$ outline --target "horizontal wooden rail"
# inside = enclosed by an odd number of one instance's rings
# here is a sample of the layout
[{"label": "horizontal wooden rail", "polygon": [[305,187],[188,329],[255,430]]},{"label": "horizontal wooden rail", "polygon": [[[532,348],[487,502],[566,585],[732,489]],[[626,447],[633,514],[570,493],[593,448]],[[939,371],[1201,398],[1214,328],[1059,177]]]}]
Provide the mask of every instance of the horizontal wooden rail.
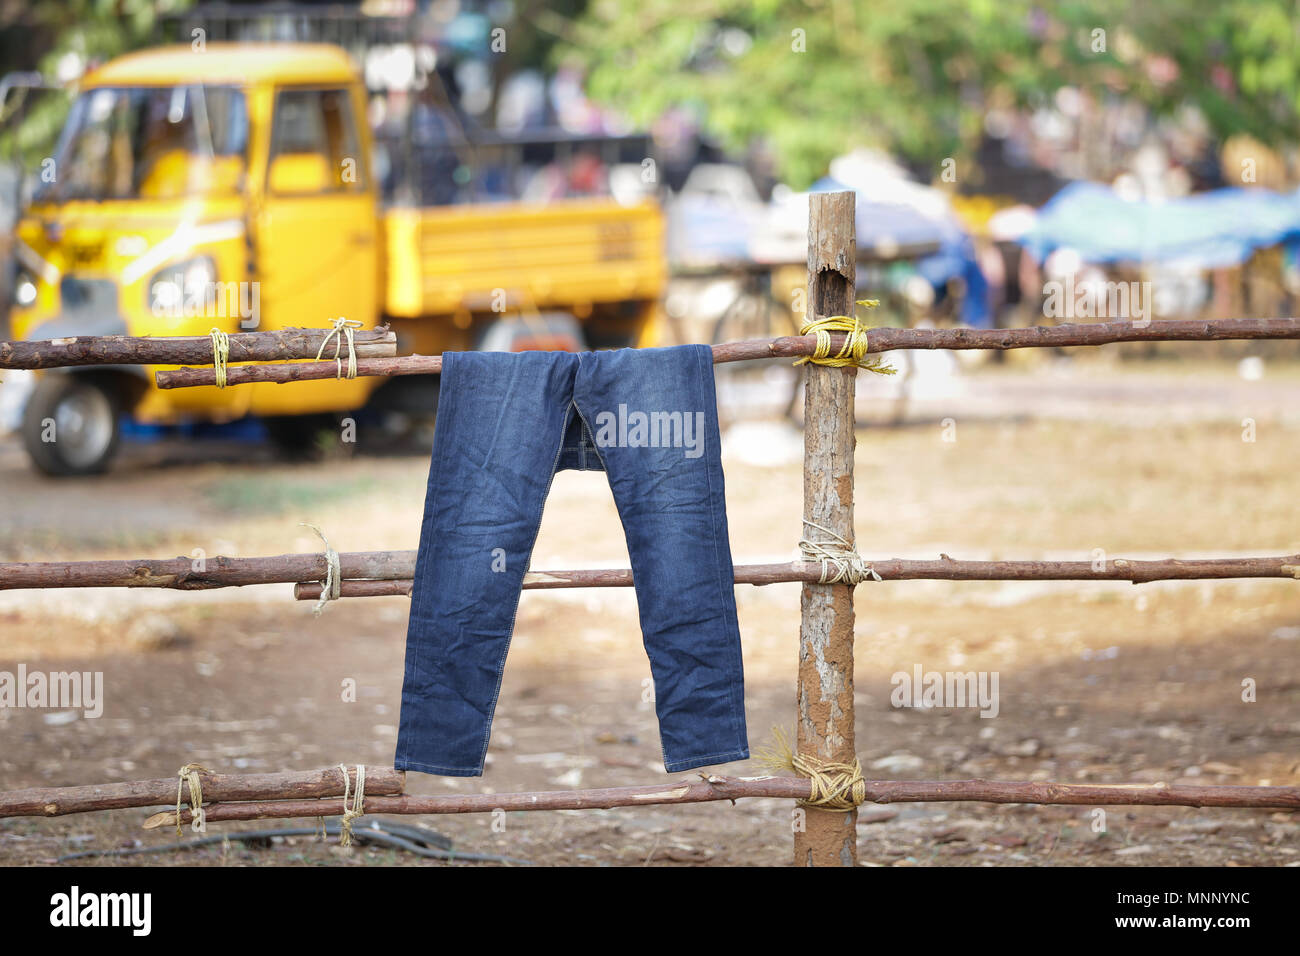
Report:
[{"label": "horizontal wooden rail", "polygon": [[[870,565],[885,580],[1047,581],[1054,580],[1117,580],[1137,584],[1163,580],[1196,580],[1242,578],[1300,578],[1300,555],[1278,558],[1131,561],[1123,558],[1107,562],[1103,570],[1095,570],[1091,562],[912,560],[891,559]],[[634,580],[630,569],[530,572],[525,575],[523,589],[551,589],[591,587],[631,587]],[[757,585],[790,582],[818,583],[822,577],[819,564],[795,562],[788,564],[735,566],[735,583]],[[340,597],[410,596],[412,579],[345,579],[340,582]],[[296,582],[293,595],[299,600],[318,600],[323,589],[319,581]]]},{"label": "horizontal wooden rail", "polygon": [[[692,803],[749,798],[807,799],[810,785],[804,778],[784,776],[744,778],[700,774],[701,780],[674,781],[654,785],[567,791],[426,796],[403,795],[405,773],[393,769],[367,766],[364,810],[370,814],[430,814],[488,812],[495,810],[569,810]],[[865,781],[865,801],[880,804],[900,802],[972,802],[1068,805],[1166,805],[1171,806],[1300,809],[1300,786],[1216,786],[1152,784],[1075,784],[957,780],[953,781]],[[200,772],[207,821],[333,816],[342,814],[343,777],[338,768],[243,775]],[[97,785],[0,792],[0,817],[58,816],[67,814],[176,804],[178,777]],[[175,810],[153,815],[145,825],[149,829],[175,824]],[[193,819],[188,808],[182,810],[182,823]],[[182,801],[188,804],[188,788],[182,789]],[[356,774],[349,766],[350,785]]]},{"label": "horizontal wooden rail", "polygon": [[[957,780],[953,781],[866,781],[866,801],[879,804],[910,802],[980,802],[1000,804],[1221,807],[1300,810],[1300,786],[1184,786],[1159,783],[1106,785]],[[702,779],[653,785],[566,791],[420,796],[366,796],[364,807],[366,814],[441,814],[510,811],[603,809],[632,806],[671,805],[751,798],[808,799],[809,781],[796,777],[742,778],[701,774]],[[286,800],[204,805],[207,822],[334,816],[343,814],[342,800]],[[176,825],[176,814],[172,809],[154,815],[145,822],[146,830]],[[190,810],[182,809],[181,823],[191,820]]]},{"label": "horizontal wooden rail", "polygon": [[[218,556],[201,560],[185,557],[166,559],[106,560],[67,562],[0,563],[0,589],[104,587],[146,587],[185,590],[198,590],[323,579],[327,571],[327,562],[323,552],[243,558]],[[414,573],[415,551],[340,553],[340,568],[343,578],[411,577]]]},{"label": "horizontal wooden rail", "polygon": [[[184,364],[213,365],[213,341],[207,336],[148,337],[116,336],[75,336],[48,340],[0,342],[0,369],[43,369],[100,365],[129,364],[173,365]],[[276,362],[299,359],[315,359],[330,329],[296,329],[229,333],[229,362],[264,361]],[[386,327],[354,331],[355,352],[359,358],[379,358],[396,355],[396,334]],[[334,346],[332,341],[325,353],[333,357]],[[344,343],[340,353],[346,357],[347,351]]]},{"label": "horizontal wooden rail", "polygon": [[[173,776],[168,778],[97,785],[53,788],[37,788],[0,793],[0,818],[20,816],[57,816],[74,813],[176,804],[179,778]],[[341,797],[344,793],[343,772],[337,767],[316,770],[249,774],[198,773],[204,801],[243,801],[273,799]],[[404,788],[405,773],[391,768],[374,768],[367,765],[365,773],[366,794],[381,795],[401,794]],[[355,769],[349,766],[350,787],[355,784]],[[185,786],[182,799],[188,804],[189,790]]]},{"label": "horizontal wooden rail", "polygon": [[[1094,346],[1124,342],[1153,341],[1197,341],[1300,338],[1300,318],[1269,319],[1159,320],[1145,323],[1123,322],[1038,326],[1016,329],[926,329],[872,328],[868,334],[870,354],[904,349],[999,350],[1038,347]],[[807,335],[713,345],[714,363],[808,356],[815,352],[816,337]],[[244,366],[227,371],[227,384],[259,382],[282,383],[338,377],[337,364],[329,362]],[[358,359],[357,374],[361,376],[391,376],[433,374],[441,372],[442,356],[409,355],[390,358]],[[163,389],[215,385],[214,369],[186,369],[156,372],[157,385]],[[844,335],[832,335],[833,348],[842,347]]]},{"label": "horizontal wooden rail", "polygon": [[[403,795],[405,773],[389,768],[367,766],[364,809],[369,814],[432,814],[486,812],[497,810],[568,810],[693,803],[746,798],[807,799],[810,785],[806,779],[788,776],[745,778],[700,774],[700,780],[687,779],[651,785],[569,791],[423,796]],[[1166,805],[1171,806],[1300,809],[1300,786],[1218,786],[1151,784],[1073,784],[971,780],[933,781],[870,781],[865,782],[866,802],[881,804],[901,802],[972,802],[1071,805]],[[200,772],[207,821],[333,816],[342,815],[343,778],[339,768],[244,775]],[[120,783],[0,792],[0,817],[58,816],[67,814],[176,804],[178,777]],[[175,825],[174,809],[150,817],[146,828]],[[182,823],[192,820],[188,806],[182,810]],[[188,786],[182,790],[182,802],[188,805]],[[350,785],[356,772],[348,766]]]},{"label": "horizontal wooden rail", "polygon": [[[300,599],[316,599],[328,566],[321,552],[245,558],[215,557],[199,562],[189,558],[32,563],[0,563],[0,590],[15,589],[94,587],[146,587],[193,590],[293,582]],[[1116,557],[1105,561],[974,561],[953,559],[944,555],[937,559],[886,559],[868,563],[885,580],[1049,581],[1054,580],[1110,580],[1143,583],[1164,580],[1196,580],[1242,578],[1300,578],[1299,554],[1273,557],[1135,560]],[[406,594],[414,574],[416,551],[340,552],[341,596],[376,596]],[[633,586],[630,569],[589,569],[527,572],[524,589],[550,589]],[[817,582],[821,576],[821,565],[809,561],[735,566],[735,583],[759,586],[787,582]]]}]

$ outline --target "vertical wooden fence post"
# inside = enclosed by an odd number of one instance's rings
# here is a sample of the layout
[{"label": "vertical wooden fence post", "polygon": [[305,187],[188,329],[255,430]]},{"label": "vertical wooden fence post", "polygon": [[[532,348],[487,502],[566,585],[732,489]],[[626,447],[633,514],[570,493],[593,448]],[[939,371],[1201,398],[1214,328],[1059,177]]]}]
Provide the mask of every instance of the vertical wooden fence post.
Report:
[{"label": "vertical wooden fence post", "polygon": [[[853,588],[846,585],[804,584],[802,591],[797,703],[796,751],[828,760],[851,762],[855,757],[853,632],[854,628]],[[805,397],[804,517],[853,541],[853,484],[855,367],[837,368],[808,364]],[[855,196],[851,191],[810,195],[807,319],[854,314],[856,273]],[[802,831],[795,829],[795,865],[818,866],[854,866],[857,861],[856,831],[857,813],[807,809]],[[814,529],[804,527],[804,537],[825,537]]]}]

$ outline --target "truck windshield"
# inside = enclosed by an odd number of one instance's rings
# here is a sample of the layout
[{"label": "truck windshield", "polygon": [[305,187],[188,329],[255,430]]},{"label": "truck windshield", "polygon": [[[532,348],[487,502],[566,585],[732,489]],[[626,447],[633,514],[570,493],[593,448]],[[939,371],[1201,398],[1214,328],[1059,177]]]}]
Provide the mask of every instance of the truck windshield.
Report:
[{"label": "truck windshield", "polygon": [[157,199],[238,192],[243,182],[248,134],[248,116],[243,92],[229,87],[191,85],[155,88],[142,87],[100,88],[84,92],[74,102],[55,154],[51,176],[43,172],[35,200],[55,203],[72,200]]}]

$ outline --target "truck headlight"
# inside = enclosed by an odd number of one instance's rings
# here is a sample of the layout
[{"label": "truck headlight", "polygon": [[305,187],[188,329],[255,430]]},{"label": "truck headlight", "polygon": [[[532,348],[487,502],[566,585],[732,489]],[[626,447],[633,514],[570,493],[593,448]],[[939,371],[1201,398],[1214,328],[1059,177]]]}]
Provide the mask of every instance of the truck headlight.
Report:
[{"label": "truck headlight", "polygon": [[24,308],[29,307],[36,302],[38,292],[34,278],[24,270],[19,269],[15,277],[13,292],[13,300],[16,305]]},{"label": "truck headlight", "polygon": [[154,275],[149,282],[147,293],[149,311],[156,316],[176,317],[206,314],[211,291],[216,281],[215,263],[208,257],[196,257],[164,268]]}]

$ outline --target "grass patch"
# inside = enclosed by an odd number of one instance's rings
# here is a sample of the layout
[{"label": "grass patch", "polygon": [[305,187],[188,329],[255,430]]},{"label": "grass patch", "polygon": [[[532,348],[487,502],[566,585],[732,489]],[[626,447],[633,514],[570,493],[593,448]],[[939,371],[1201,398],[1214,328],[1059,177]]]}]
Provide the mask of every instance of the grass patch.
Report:
[{"label": "grass patch", "polygon": [[372,477],[361,476],[348,480],[339,480],[330,475],[301,480],[289,478],[269,478],[265,474],[230,478],[209,484],[200,491],[208,504],[219,510],[245,516],[250,514],[277,515],[293,511],[311,510],[315,507],[365,496],[380,490],[382,484]]}]

